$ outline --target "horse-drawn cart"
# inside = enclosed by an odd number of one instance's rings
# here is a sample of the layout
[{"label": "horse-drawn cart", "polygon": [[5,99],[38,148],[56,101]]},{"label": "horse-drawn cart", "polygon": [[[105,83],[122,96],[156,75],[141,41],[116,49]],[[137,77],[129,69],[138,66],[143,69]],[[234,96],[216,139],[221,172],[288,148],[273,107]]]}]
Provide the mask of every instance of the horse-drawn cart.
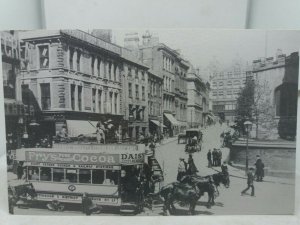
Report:
[{"label": "horse-drawn cart", "polygon": [[190,130],[186,130],[186,142],[187,142],[185,147],[185,151],[188,153],[198,152],[201,151],[202,145],[202,141],[203,133],[198,129],[188,129]]}]

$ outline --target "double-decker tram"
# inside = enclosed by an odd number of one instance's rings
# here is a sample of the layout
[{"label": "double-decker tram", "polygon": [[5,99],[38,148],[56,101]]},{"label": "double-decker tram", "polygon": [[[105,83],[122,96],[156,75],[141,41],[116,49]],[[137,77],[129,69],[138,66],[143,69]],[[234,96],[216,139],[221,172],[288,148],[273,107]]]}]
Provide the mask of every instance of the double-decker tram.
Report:
[{"label": "double-decker tram", "polygon": [[141,207],[143,199],[142,186],[143,179],[145,158],[145,152],[144,145],[136,144],[73,144],[70,143],[66,144],[56,144],[51,148],[25,148],[17,150],[16,157],[17,161],[22,162],[25,169],[26,177],[26,183],[31,184],[37,194],[33,201],[49,203],[56,200],[62,204],[82,204],[82,197],[86,192],[93,203],[102,207],[108,206],[113,207],[119,207],[121,211],[136,211]]}]

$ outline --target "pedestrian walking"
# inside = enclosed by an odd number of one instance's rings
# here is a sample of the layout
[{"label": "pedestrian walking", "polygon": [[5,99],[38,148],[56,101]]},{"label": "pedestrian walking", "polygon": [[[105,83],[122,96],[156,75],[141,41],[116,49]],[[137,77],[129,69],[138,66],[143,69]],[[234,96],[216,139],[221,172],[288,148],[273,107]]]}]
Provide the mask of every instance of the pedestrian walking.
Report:
[{"label": "pedestrian walking", "polygon": [[256,166],[256,171],[255,173],[256,177],[256,181],[259,182],[263,181],[264,173],[264,164],[261,159],[259,155],[255,156],[257,157],[256,162],[254,165]]},{"label": "pedestrian walking", "polygon": [[156,146],[154,140],[152,139],[150,144],[149,147],[151,150],[153,154],[153,157],[155,157],[155,150]]},{"label": "pedestrian walking", "polygon": [[208,166],[208,168],[212,167],[212,154],[210,148],[207,154]]},{"label": "pedestrian walking", "polygon": [[248,185],[246,189],[244,189],[241,193],[242,195],[246,193],[246,191],[248,191],[251,187],[251,196],[254,196],[255,195],[254,180],[254,168],[251,167],[248,173],[247,174],[247,185]]},{"label": "pedestrian walking", "polygon": [[181,181],[181,178],[186,175],[186,163],[183,158],[179,158],[178,170],[177,177],[177,181]]},{"label": "pedestrian walking", "polygon": [[196,167],[193,159],[192,154],[190,154],[188,160],[188,165],[187,174],[190,175],[195,175],[198,171],[197,167]]},{"label": "pedestrian walking", "polygon": [[88,216],[92,215],[91,214],[91,208],[93,204],[91,199],[89,198],[87,193],[84,193],[82,197],[82,212],[84,213]]},{"label": "pedestrian walking", "polygon": [[225,160],[221,166],[221,169],[223,174],[228,174],[228,170],[227,163],[226,164]]}]

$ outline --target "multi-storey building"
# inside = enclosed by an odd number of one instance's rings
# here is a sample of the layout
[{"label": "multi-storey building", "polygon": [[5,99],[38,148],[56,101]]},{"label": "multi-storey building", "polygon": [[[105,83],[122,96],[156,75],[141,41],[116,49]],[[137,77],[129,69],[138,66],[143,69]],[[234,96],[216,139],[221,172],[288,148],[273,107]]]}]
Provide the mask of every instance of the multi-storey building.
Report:
[{"label": "multi-storey building", "polygon": [[189,127],[194,128],[198,128],[206,124],[208,113],[209,115],[209,91],[210,87],[208,82],[206,82],[200,77],[199,70],[195,70],[191,64],[187,75],[188,102],[187,103],[187,119]]},{"label": "multi-storey building", "polygon": [[122,50],[122,56],[124,60],[123,65],[123,99],[122,97],[124,108],[123,114],[127,122],[128,120],[128,132],[126,136],[131,140],[137,140],[142,135],[144,136],[148,134],[149,130],[148,111],[148,67],[139,62],[135,57],[135,54],[136,53],[124,48]]},{"label": "multi-storey building", "polygon": [[[162,100],[163,112],[163,123],[165,127],[165,132],[172,136],[187,128],[187,95],[186,76],[189,65],[181,56],[179,52],[170,48],[164,44],[158,42],[158,38],[154,37],[151,34],[147,33],[143,37],[143,44],[137,48],[140,50],[138,54],[143,63],[149,66],[153,72],[159,75],[163,80],[163,90],[162,92],[163,96]],[[138,39],[132,39],[135,43],[138,47]],[[133,47],[132,41],[126,45]]]},{"label": "multi-storey building", "polygon": [[[124,136],[128,133],[126,120],[123,116],[123,108],[126,103],[122,101],[122,86],[126,77],[121,76],[123,68],[127,68],[136,63],[129,60],[123,55],[121,47],[105,41],[85,32],[78,30],[60,30],[58,31],[31,31],[22,33],[23,42],[22,47],[24,58],[24,65],[21,71],[20,80],[24,94],[25,90],[35,98],[29,103],[35,105],[35,111],[40,112],[40,116],[39,121],[42,127],[47,127],[46,131],[51,131],[52,135],[61,130],[63,125],[67,125],[68,132],[70,136],[75,136],[88,133],[94,133],[97,121],[104,123],[109,121],[113,124],[116,131],[122,132]],[[139,87],[142,99],[142,83]],[[136,68],[132,68],[132,74]],[[131,84],[135,86],[137,82]]]},{"label": "multi-storey building", "polygon": [[297,51],[287,56],[279,50],[275,58],[273,57],[259,59],[253,61],[251,73],[249,75],[255,82],[255,99],[257,103],[256,105],[254,126],[252,130],[257,134],[254,135],[258,138],[276,139],[280,136],[282,138],[294,138],[296,134],[297,114],[298,79],[299,73],[299,56]]},{"label": "multi-storey building", "polygon": [[212,104],[212,112],[223,120],[233,122],[235,118],[235,114],[237,99],[238,95],[240,91],[244,86],[246,82],[246,70],[240,66],[234,66],[232,69],[219,72],[215,72],[210,78],[211,89],[210,93],[210,97]]},{"label": "multi-storey building", "polygon": [[25,115],[26,115],[30,112],[27,108],[25,109],[22,103],[22,98],[20,92],[20,84],[17,78],[20,70],[20,52],[18,34],[17,32],[4,31],[0,33],[1,39],[2,65],[3,82],[4,94],[5,118],[6,131],[7,139],[7,149],[9,150],[19,148],[21,145],[21,139],[23,136],[23,134],[27,132],[24,126],[24,122],[26,119]]},{"label": "multi-storey building", "polygon": [[163,123],[162,118],[163,120],[162,113],[162,99],[163,95],[162,93],[163,81],[162,77],[161,77],[153,71],[149,69],[148,76],[148,102],[149,122],[149,133],[153,136],[157,135],[157,136],[161,135],[161,131],[162,131],[164,126]]}]

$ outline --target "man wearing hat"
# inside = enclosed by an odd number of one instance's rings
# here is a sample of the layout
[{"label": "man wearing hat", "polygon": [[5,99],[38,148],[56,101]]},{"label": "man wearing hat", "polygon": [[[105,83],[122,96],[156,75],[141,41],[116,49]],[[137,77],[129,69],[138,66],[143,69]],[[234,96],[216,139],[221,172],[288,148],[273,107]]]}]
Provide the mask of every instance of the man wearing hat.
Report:
[{"label": "man wearing hat", "polygon": [[181,178],[186,175],[186,161],[185,163],[184,158],[179,158],[178,171],[177,177],[177,181],[181,181]]},{"label": "man wearing hat", "polygon": [[256,155],[256,163],[254,164],[256,167],[256,171],[255,173],[256,177],[256,181],[259,182],[263,180],[264,174],[264,164],[261,159],[260,156],[261,155]]},{"label": "man wearing hat", "polygon": [[254,169],[252,166],[249,170],[249,172],[247,174],[247,183],[248,187],[241,192],[242,195],[246,193],[246,191],[248,191],[251,187],[251,196],[254,196],[255,192],[254,185]]}]

